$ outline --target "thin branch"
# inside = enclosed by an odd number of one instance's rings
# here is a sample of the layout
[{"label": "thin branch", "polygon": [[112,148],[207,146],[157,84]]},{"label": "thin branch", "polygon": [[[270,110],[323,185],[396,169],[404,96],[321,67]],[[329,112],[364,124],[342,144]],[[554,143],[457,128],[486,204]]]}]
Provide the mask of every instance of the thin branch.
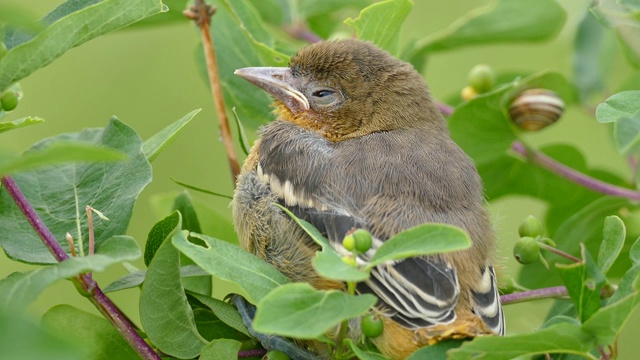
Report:
[{"label": "thin branch", "polygon": [[267,350],[265,349],[251,349],[249,350],[243,350],[239,351],[238,356],[239,359],[245,358],[258,357],[262,358],[267,352]]},{"label": "thin branch", "polygon": [[[77,286],[85,292],[83,295],[87,295],[89,299],[106,318],[114,325],[117,330],[139,355],[142,359],[149,360],[159,360],[161,359],[145,341],[137,333],[133,324],[109,298],[105,295],[91,276],[87,274],[79,275],[72,279]],[[69,258],[69,256],[64,250],[43,222],[14,180],[8,176],[2,178],[1,182],[43,242],[59,263]]]},{"label": "thin branch", "polygon": [[555,286],[557,287],[552,287],[533,290],[503,295],[500,298],[502,305],[505,305],[523,302],[541,299],[552,298],[567,296],[568,294],[566,287],[562,286]]},{"label": "thin branch", "polygon": [[441,102],[436,102],[436,105],[442,114],[447,117],[451,115],[452,114],[454,110],[453,107]]},{"label": "thin branch", "polygon": [[34,229],[43,242],[58,262],[62,262],[70,257],[55,238],[51,232],[42,221],[26,198],[21,190],[13,179],[12,177],[6,176],[1,181],[11,197]]},{"label": "thin branch", "polygon": [[184,12],[185,16],[193,20],[200,29],[201,33],[203,47],[213,100],[217,111],[220,133],[226,152],[232,175],[234,186],[240,172],[240,168],[237,154],[231,133],[227,116],[219,75],[218,65],[214,46],[210,31],[210,26],[211,16],[215,13],[216,9],[207,4],[202,0],[196,0],[194,5]]},{"label": "thin branch", "polygon": [[512,145],[512,150],[528,159],[530,161],[568,180],[592,190],[603,194],[624,197],[633,200],[640,200],[640,192],[610,184],[591,177],[568,167],[560,163],[538,151],[526,148],[520,141],[514,141]]},{"label": "thin branch", "polygon": [[582,260],[574,256],[556,248],[540,242],[537,243],[537,244],[539,248],[548,251],[577,263],[583,262],[582,261]]}]

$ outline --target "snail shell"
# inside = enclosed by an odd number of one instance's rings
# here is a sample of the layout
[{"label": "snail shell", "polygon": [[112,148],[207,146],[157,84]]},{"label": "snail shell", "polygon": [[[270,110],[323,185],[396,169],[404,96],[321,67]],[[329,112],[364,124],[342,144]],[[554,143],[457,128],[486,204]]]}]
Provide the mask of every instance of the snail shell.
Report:
[{"label": "snail shell", "polygon": [[521,128],[528,131],[537,131],[556,122],[562,115],[565,105],[563,101],[555,92],[544,89],[530,89],[522,92],[515,97],[509,108],[509,113],[512,121]]}]

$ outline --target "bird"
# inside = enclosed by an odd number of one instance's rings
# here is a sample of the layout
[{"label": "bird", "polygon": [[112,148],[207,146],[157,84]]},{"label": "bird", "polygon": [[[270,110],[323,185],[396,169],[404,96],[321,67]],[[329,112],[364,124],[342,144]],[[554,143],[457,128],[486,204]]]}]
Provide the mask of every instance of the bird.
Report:
[{"label": "bird", "polygon": [[318,289],[344,289],[344,283],[320,277],[310,264],[319,247],[276,203],[314,225],[340,254],[344,237],[356,229],[366,229],[373,237],[373,251],[398,232],[426,223],[452,224],[467,232],[472,242],[470,249],[443,254],[416,257],[384,263],[373,268],[370,279],[357,285],[357,292],[374,294],[378,299],[375,308],[383,320],[384,332],[371,340],[383,355],[391,359],[404,359],[419,348],[447,339],[460,339],[492,334],[504,335],[505,321],[499,297],[496,273],[496,237],[485,204],[483,185],[474,163],[451,138],[446,123],[420,74],[409,63],[399,60],[370,42],[356,39],[324,41],[301,47],[286,67],[250,67],[236,70],[235,74],[272,95],[275,120],[261,127],[238,177],[232,205],[233,219],[241,246],[274,266],[294,282],[306,282]]}]

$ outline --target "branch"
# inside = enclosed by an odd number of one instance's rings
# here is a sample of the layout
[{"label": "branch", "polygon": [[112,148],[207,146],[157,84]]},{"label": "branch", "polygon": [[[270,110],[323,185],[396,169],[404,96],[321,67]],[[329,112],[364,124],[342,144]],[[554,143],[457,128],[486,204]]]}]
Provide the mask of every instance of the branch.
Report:
[{"label": "branch", "polygon": [[220,134],[226,151],[234,185],[240,172],[240,168],[237,154],[231,134],[224,102],[223,92],[220,83],[218,65],[214,46],[210,31],[210,26],[211,16],[215,13],[216,9],[204,3],[204,0],[195,0],[196,4],[192,6],[184,12],[185,16],[193,20],[200,29],[201,33],[204,52],[213,100],[216,108],[219,124]]},{"label": "branch", "polygon": [[313,32],[307,29],[302,23],[298,23],[284,28],[285,32],[293,38],[309,42],[310,43],[316,43],[322,41],[322,38]]},{"label": "branch", "polygon": [[[521,155],[533,163],[542,167],[568,180],[592,190],[598,192],[608,195],[624,197],[633,200],[640,200],[640,192],[635,190],[621,187],[601,181],[566,166],[538,151],[527,148],[524,144],[519,141],[514,141],[511,148],[515,152]],[[437,102],[436,105],[443,115],[449,117],[453,112],[453,108],[443,103]]]},{"label": "branch", "polygon": [[534,300],[549,298],[554,298],[558,297],[567,296],[568,294],[566,287],[562,286],[555,286],[557,287],[552,287],[533,290],[509,294],[503,295],[500,298],[502,305],[506,305]]},{"label": "branch", "polygon": [[[86,274],[76,276],[73,280],[75,285],[84,291],[88,298],[105,317],[109,321],[114,325],[117,330],[143,360],[159,360],[161,359],[141,337],[136,331],[135,325],[122,312],[102,291],[90,275]],[[1,179],[2,184],[7,190],[9,194],[43,242],[59,263],[69,258],[69,256],[60,245],[26,198],[20,188],[12,178],[8,176]]]},{"label": "branch", "polygon": [[633,200],[640,200],[640,192],[604,182],[572,169],[560,163],[540,152],[535,150],[527,149],[520,141],[514,141],[512,145],[512,150],[520,154],[533,163],[538,165],[568,180],[592,190],[603,194],[624,197]]}]

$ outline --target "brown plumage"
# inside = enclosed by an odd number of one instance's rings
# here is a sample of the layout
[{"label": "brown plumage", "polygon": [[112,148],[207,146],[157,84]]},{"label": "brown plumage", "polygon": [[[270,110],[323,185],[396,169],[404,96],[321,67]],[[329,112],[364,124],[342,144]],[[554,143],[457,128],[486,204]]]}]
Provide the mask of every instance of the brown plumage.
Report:
[{"label": "brown plumage", "polygon": [[435,105],[422,78],[411,65],[396,59],[368,42],[341,40],[315,44],[301,49],[288,68],[240,68],[236,73],[274,96],[278,119],[262,128],[239,177],[233,203],[234,219],[242,246],[272,264],[294,281],[305,281],[320,289],[340,289],[344,284],[320,278],[310,266],[318,247],[285,214],[272,204],[278,202],[317,227],[339,251],[345,233],[355,227],[368,229],[374,237],[374,248],[399,231],[428,222],[453,224],[467,231],[474,243],[470,250],[436,256],[414,258],[382,265],[374,269],[371,280],[358,286],[358,291],[374,293],[380,299],[378,308],[385,318],[384,334],[373,340],[382,353],[393,359],[403,359],[418,348],[441,340],[504,332],[504,321],[498,297],[494,270],[495,236],[483,204],[482,184],[473,163],[450,138],[445,122]]}]

